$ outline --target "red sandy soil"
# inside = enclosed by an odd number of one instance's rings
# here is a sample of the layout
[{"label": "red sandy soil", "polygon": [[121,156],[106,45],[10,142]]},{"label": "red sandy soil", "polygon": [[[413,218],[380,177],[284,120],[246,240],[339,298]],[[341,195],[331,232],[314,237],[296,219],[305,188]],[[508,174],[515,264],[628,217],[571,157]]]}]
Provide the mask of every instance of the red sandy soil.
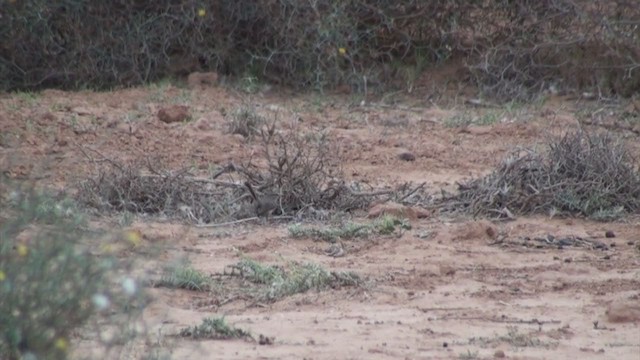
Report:
[{"label": "red sandy soil", "polygon": [[[514,221],[493,223],[486,220],[436,215],[412,221],[412,228],[397,236],[345,242],[346,255],[335,259],[324,254],[327,243],[289,238],[286,223],[249,223],[214,229],[157,219],[137,218],[130,228],[141,231],[147,247],[162,243],[160,258],[146,261],[152,271],[160,271],[160,264],[187,256],[195,268],[205,273],[218,273],[244,255],[262,262],[311,261],[331,270],[352,270],[370,280],[368,286],[299,294],[272,303],[256,304],[239,300],[218,306],[206,305],[207,293],[161,288],[148,289],[153,297],[142,318],[158,345],[178,359],[490,359],[640,359],[640,222],[636,216],[611,223],[543,216],[521,217]],[[244,103],[256,106],[257,111],[277,120],[281,129],[325,129],[340,150],[347,178],[379,186],[422,181],[435,195],[440,189],[455,190],[455,182],[490,172],[513,147],[535,145],[549,136],[577,128],[574,102],[558,100],[501,114],[494,124],[463,127],[445,126],[450,118],[486,111],[462,106],[442,108],[416,100],[392,106],[364,104],[347,96],[289,95],[268,90],[251,96],[220,87],[187,90],[169,85],[100,93],[47,90],[39,94],[0,94],[0,164],[12,178],[36,178],[38,182],[63,190],[95,173],[97,162],[107,159],[122,161],[152,156],[174,170],[188,166],[206,177],[214,166],[243,161],[260,151],[259,144],[228,133],[225,114]],[[172,336],[184,327],[199,324],[203,317],[225,315],[227,323],[274,339],[272,346],[244,340],[217,340],[195,341]],[[581,247],[524,246],[524,239],[550,235],[588,238],[606,244],[606,250]],[[173,104],[187,104],[193,121],[167,124],[155,117],[161,107]],[[621,131],[636,154],[640,154],[640,143],[636,134]],[[148,341],[131,352],[131,358],[142,358],[150,345]],[[407,150],[415,155],[415,161],[401,161],[396,155]],[[605,231],[614,231],[615,237],[605,239]],[[97,217],[96,222],[114,221]]]}]

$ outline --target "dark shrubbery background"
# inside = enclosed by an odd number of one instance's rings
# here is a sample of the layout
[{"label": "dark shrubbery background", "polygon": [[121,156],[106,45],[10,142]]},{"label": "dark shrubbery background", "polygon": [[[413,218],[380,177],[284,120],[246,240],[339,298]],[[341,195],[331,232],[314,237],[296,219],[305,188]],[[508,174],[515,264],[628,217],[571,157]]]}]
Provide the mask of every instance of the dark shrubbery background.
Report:
[{"label": "dark shrubbery background", "polygon": [[484,94],[503,99],[526,98],[552,86],[564,90],[592,91],[597,94],[629,96],[640,89],[640,8],[636,0],[523,0],[519,1],[499,0],[416,0],[410,1],[354,0],[335,1],[267,0],[228,1],[166,0],[147,1],[133,0],[100,1],[96,0],[0,0],[0,90],[35,90],[46,87],[107,89],[120,86],[130,86],[200,70],[210,70],[236,77],[248,76],[293,87],[318,89],[344,85],[363,91],[366,77],[368,89],[394,88],[406,84],[407,68],[415,74],[432,65],[457,60],[464,64],[464,75],[460,79],[478,87]]}]

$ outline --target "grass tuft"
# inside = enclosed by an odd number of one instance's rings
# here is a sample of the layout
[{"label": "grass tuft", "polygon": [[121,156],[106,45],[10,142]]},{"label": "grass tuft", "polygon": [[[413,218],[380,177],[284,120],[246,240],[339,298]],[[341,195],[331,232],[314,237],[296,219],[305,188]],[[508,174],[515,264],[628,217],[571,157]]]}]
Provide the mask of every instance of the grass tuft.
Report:
[{"label": "grass tuft", "polygon": [[243,338],[252,339],[250,333],[244,330],[230,326],[225,320],[224,317],[218,317],[214,318],[210,317],[202,320],[202,324],[191,327],[186,327],[180,331],[179,335],[183,337],[189,337],[195,339],[224,339]]},{"label": "grass tuft", "polygon": [[168,270],[155,285],[156,287],[178,288],[197,291],[205,291],[211,288],[211,279],[206,275],[197,270],[187,266],[180,266]]},{"label": "grass tuft", "polygon": [[324,228],[310,227],[304,227],[298,224],[291,225],[288,229],[290,236],[294,238],[309,238],[331,242],[335,242],[339,240],[346,240],[360,238],[366,238],[374,234],[385,235],[389,235],[401,230],[406,230],[412,228],[406,219],[400,219],[387,215],[371,223],[365,224],[359,224],[350,222],[338,227],[328,227]]}]

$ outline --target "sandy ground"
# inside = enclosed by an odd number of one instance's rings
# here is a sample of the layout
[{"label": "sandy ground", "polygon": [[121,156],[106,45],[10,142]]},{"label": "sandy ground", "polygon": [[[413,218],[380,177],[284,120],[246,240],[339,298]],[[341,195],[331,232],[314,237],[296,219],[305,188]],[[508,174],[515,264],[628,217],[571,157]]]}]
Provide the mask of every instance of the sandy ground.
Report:
[{"label": "sandy ground", "polygon": [[[149,289],[153,299],[142,317],[152,334],[158,334],[160,345],[176,359],[489,359],[640,359],[640,221],[636,216],[612,223],[535,216],[500,223],[434,214],[429,218],[412,221],[412,229],[396,236],[346,242],[346,256],[337,258],[325,256],[326,243],[291,239],[284,223],[245,224],[217,229],[201,228],[160,219],[136,219],[131,227],[143,233],[146,246],[161,245],[160,258],[146,261],[150,267],[187,256],[195,268],[211,275],[238,261],[241,255],[268,263],[287,261],[311,261],[331,270],[351,270],[369,279],[367,286],[298,294],[267,305],[238,300],[221,305],[209,305],[207,293],[159,288]],[[191,166],[205,176],[212,167],[245,160],[259,149],[259,144],[228,134],[225,115],[244,102],[256,105],[259,112],[276,119],[282,128],[302,127],[328,130],[332,142],[339,146],[347,178],[378,186],[424,182],[435,195],[441,188],[455,190],[455,182],[489,172],[516,145],[535,145],[545,138],[578,126],[574,114],[579,105],[561,100],[530,107],[492,113],[496,118],[487,125],[448,126],[458,116],[482,116],[477,109],[460,106],[442,108],[416,100],[396,106],[360,105],[355,96],[286,95],[272,91],[250,96],[219,87],[193,90],[164,86],[124,90],[106,93],[46,91],[40,94],[10,94],[0,95],[0,162],[12,178],[36,177],[40,183],[63,189],[95,172],[97,161],[133,159],[151,155],[172,168]],[[181,328],[198,324],[203,317],[222,314],[230,324],[274,339],[272,346],[241,340],[195,341],[173,337]],[[172,124],[161,123],[155,115],[161,107],[173,104],[188,104],[193,121]],[[559,247],[543,240],[548,237],[589,239],[580,246]],[[637,135],[622,132],[637,155],[640,148]],[[397,155],[407,150],[415,155],[415,162],[401,161]],[[131,356],[143,359],[144,351]],[[611,230],[616,237],[604,237]]]}]

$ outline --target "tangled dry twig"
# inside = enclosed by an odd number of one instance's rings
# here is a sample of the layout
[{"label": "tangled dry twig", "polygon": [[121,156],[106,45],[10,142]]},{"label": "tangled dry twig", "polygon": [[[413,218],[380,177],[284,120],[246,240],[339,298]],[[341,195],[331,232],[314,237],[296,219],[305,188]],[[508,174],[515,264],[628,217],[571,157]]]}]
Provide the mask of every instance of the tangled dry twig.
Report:
[{"label": "tangled dry twig", "polygon": [[640,211],[640,175],[636,163],[625,148],[622,142],[607,134],[589,134],[583,131],[575,131],[550,141],[547,153],[539,153],[531,149],[519,149],[511,153],[503,163],[489,175],[459,185],[459,194],[449,200],[477,215],[482,214],[493,214],[500,218],[508,217],[514,214],[541,213],[576,214],[602,219],[616,218],[626,212],[632,213]]}]

